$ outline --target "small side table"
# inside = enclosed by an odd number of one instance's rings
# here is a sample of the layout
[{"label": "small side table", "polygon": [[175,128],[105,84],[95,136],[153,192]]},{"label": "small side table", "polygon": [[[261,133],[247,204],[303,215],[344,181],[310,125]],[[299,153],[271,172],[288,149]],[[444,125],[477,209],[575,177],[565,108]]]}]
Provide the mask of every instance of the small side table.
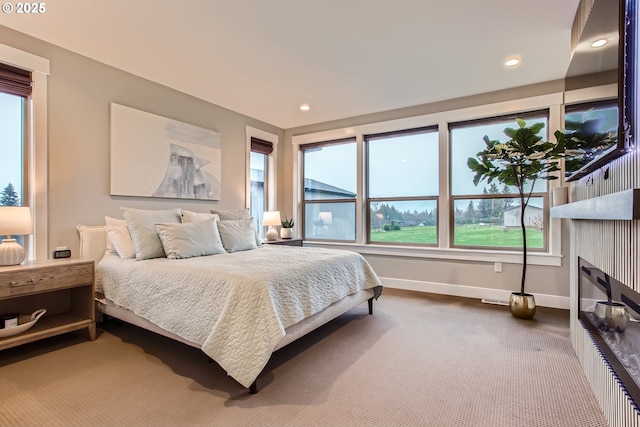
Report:
[{"label": "small side table", "polygon": [[54,260],[30,261],[18,266],[5,266],[0,269],[0,313],[11,313],[28,314],[44,307],[48,311],[32,328],[19,334],[0,338],[0,350],[35,341],[45,338],[81,329],[88,329],[90,340],[96,340],[94,290],[94,262],[76,259]]},{"label": "small side table", "polygon": [[280,245],[295,246],[302,247],[303,243],[302,239],[279,239],[274,241],[264,240],[261,242],[264,244],[269,244]]}]

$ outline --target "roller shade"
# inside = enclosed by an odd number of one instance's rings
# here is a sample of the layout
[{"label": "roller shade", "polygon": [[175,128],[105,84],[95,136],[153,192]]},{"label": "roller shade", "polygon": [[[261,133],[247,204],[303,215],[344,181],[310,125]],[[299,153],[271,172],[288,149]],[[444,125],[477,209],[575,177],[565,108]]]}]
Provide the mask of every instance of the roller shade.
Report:
[{"label": "roller shade", "polygon": [[31,72],[6,64],[0,63],[0,91],[3,92],[19,96],[26,97],[30,96],[32,89],[32,83]]},{"label": "roller shade", "polygon": [[271,142],[265,141],[251,136],[251,151],[259,153],[266,155],[270,155],[273,151],[273,145]]}]

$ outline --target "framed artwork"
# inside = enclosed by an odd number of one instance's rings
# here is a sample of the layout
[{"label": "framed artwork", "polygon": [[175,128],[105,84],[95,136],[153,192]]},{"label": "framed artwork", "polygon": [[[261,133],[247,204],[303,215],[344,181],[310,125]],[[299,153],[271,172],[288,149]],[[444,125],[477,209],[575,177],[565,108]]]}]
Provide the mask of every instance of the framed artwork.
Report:
[{"label": "framed artwork", "polygon": [[221,138],[218,132],[117,104],[111,103],[110,111],[111,117],[110,154],[111,168],[110,189],[111,195],[186,199],[220,200],[221,192]]}]

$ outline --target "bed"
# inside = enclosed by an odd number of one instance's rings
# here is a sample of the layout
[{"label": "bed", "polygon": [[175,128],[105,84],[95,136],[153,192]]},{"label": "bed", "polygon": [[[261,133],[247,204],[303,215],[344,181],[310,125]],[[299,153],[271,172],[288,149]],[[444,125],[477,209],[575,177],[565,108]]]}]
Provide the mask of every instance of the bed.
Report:
[{"label": "bed", "polygon": [[107,226],[78,226],[81,240],[81,257],[96,260],[96,307],[99,312],[198,348],[216,362],[233,378],[253,393],[257,392],[256,380],[275,351],[367,300],[372,315],[373,301],[382,293],[382,283],[362,255],[351,251],[277,245],[258,245],[250,250],[242,250],[178,259],[159,257],[148,259],[124,258],[108,248]]}]

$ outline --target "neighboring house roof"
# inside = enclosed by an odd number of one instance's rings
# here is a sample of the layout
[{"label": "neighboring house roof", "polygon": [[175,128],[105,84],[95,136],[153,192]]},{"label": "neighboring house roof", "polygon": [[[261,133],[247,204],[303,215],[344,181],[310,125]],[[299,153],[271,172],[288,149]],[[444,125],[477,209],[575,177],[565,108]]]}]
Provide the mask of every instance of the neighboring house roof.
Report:
[{"label": "neighboring house roof", "polygon": [[345,198],[355,198],[356,194],[347,190],[337,187],[309,178],[305,178],[304,181],[305,192],[311,192],[336,195]]}]

